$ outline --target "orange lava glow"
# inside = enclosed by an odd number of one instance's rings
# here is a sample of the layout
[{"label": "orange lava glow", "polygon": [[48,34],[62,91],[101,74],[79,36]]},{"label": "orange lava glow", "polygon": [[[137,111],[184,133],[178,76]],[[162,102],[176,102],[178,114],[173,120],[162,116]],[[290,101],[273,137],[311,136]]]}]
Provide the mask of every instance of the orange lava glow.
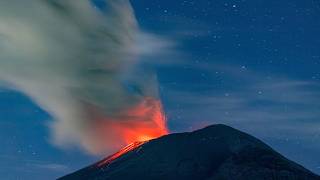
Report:
[{"label": "orange lava glow", "polygon": [[[99,119],[96,125],[96,130],[100,137],[105,137],[105,145],[107,149],[114,151],[131,144],[139,143],[151,140],[167,134],[168,134],[168,130],[166,124],[166,118],[163,112],[161,103],[159,100],[152,98],[146,98],[136,105],[121,113],[117,116],[112,118],[106,118],[106,116],[95,117]],[[118,157],[127,152],[126,150],[121,150],[113,156]]]},{"label": "orange lava glow", "polygon": [[111,163],[116,159],[122,156],[122,155],[127,153],[139,147],[145,143],[146,142],[134,142],[136,143],[132,143],[122,149],[116,153],[112,155],[97,163],[97,165],[98,167],[105,166]]},{"label": "orange lava glow", "polygon": [[168,131],[166,125],[166,119],[163,113],[162,108],[160,101],[152,99],[146,99],[141,103],[137,106],[129,110],[126,115],[134,118],[127,121],[117,121],[115,124],[111,125],[114,130],[118,132],[120,136],[126,144],[130,144],[136,142],[147,141],[151,139],[157,138],[163,135],[168,134]]}]

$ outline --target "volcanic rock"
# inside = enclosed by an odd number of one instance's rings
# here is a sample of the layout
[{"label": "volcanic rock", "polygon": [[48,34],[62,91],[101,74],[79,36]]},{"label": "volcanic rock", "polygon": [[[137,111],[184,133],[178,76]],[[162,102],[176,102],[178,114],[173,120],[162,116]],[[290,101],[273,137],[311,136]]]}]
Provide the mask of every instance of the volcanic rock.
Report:
[{"label": "volcanic rock", "polygon": [[59,179],[62,180],[283,180],[320,180],[320,177],[294,162],[289,160],[261,141],[245,133],[224,125],[213,125],[197,131],[185,133],[172,134],[140,144],[133,149],[120,156],[115,159],[109,157],[97,163]]}]

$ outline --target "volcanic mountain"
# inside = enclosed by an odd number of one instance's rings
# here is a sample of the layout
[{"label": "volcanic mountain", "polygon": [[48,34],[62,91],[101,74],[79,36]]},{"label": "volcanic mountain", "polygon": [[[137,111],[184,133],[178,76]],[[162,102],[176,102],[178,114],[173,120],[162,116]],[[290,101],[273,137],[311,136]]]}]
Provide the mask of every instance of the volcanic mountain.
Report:
[{"label": "volcanic mountain", "polygon": [[171,134],[147,142],[133,143],[117,153],[97,163],[59,179],[62,180],[144,180],[270,180],[320,180],[320,177],[316,175],[294,162],[287,159],[283,156],[261,141],[247,134],[230,127],[223,125],[213,125],[200,130],[188,133]]}]

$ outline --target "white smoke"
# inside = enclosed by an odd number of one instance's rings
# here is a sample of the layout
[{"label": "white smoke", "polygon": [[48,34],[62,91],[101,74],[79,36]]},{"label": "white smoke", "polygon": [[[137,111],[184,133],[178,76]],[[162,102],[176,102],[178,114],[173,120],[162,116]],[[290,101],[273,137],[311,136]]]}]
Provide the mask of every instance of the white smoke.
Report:
[{"label": "white smoke", "polygon": [[166,41],[141,31],[138,26],[130,3],[126,0],[110,0],[106,2],[106,11],[99,10],[88,0],[30,0],[26,1],[16,0],[1,0],[0,5],[0,79],[5,81],[29,96],[38,104],[52,115],[55,120],[52,126],[53,130],[53,141],[58,145],[79,144],[90,152],[97,153],[114,150],[108,147],[111,142],[104,143],[106,137],[99,137],[91,127],[92,121],[88,107],[96,107],[109,117],[116,117],[118,112],[122,112],[131,107],[142,102],[145,97],[150,97],[157,99],[156,79],[152,72],[145,70],[137,72],[134,67],[141,55],[155,53],[169,45]]}]

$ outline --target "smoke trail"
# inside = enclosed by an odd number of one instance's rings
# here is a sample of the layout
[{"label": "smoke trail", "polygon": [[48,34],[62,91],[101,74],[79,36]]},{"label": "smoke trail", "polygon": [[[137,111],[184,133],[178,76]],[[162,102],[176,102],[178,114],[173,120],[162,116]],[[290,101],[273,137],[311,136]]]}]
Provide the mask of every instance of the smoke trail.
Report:
[{"label": "smoke trail", "polygon": [[55,121],[52,125],[54,142],[59,145],[74,144],[79,144],[91,153],[104,153],[112,151],[127,143],[138,140],[144,140],[157,137],[167,133],[165,118],[162,112],[161,103],[158,98],[156,78],[152,71],[144,69],[139,71],[135,68],[140,56],[153,50],[156,54],[154,40],[158,41],[157,49],[165,48],[168,44],[163,40],[140,31],[129,2],[125,0],[107,0],[105,10],[98,10],[87,0],[31,0],[27,1],[13,0],[1,0],[0,5],[0,79],[10,83],[15,88],[22,91],[28,95],[37,103],[54,117]]}]

